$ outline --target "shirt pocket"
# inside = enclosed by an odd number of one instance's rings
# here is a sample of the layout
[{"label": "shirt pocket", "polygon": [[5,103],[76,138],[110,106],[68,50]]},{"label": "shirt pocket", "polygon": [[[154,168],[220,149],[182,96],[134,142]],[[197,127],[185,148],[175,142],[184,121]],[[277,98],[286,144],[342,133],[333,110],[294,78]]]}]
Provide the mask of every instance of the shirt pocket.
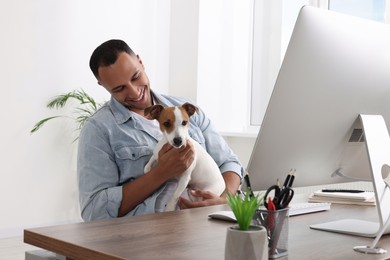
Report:
[{"label": "shirt pocket", "polygon": [[121,183],[123,183],[136,178],[144,174],[144,167],[151,157],[153,153],[153,149],[145,145],[139,146],[123,146],[119,148],[115,151],[116,160],[119,170],[119,178]]}]

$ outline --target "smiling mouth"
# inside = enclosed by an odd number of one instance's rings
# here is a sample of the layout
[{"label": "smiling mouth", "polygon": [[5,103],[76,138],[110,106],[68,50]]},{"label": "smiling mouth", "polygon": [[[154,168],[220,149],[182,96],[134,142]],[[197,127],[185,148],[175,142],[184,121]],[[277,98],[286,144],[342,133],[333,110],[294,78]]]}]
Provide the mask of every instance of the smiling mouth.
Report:
[{"label": "smiling mouth", "polygon": [[130,102],[137,102],[141,101],[144,97],[145,93],[145,89],[143,88],[140,93],[139,97],[135,99],[129,99]]}]

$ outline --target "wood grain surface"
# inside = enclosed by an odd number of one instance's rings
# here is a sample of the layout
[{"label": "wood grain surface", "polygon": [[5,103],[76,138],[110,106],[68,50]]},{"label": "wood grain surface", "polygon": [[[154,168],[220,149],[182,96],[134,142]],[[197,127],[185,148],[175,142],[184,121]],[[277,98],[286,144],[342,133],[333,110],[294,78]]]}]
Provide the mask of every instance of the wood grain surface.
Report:
[{"label": "wood grain surface", "polygon": [[[72,259],[224,259],[225,240],[227,228],[236,224],[229,222],[208,219],[207,215],[212,212],[229,209],[226,205],[216,206],[126,218],[63,225],[30,229],[24,230],[24,242],[68,257]],[[390,253],[379,255],[366,255],[353,251],[353,246],[360,245],[370,245],[374,239],[313,230],[309,229],[309,225],[345,218],[354,218],[370,220],[375,220],[376,212],[376,207],[338,205],[334,204],[330,211],[290,217],[289,222],[288,256],[280,259],[381,259],[390,258]],[[390,251],[390,236],[386,235],[380,241],[378,245]]]}]

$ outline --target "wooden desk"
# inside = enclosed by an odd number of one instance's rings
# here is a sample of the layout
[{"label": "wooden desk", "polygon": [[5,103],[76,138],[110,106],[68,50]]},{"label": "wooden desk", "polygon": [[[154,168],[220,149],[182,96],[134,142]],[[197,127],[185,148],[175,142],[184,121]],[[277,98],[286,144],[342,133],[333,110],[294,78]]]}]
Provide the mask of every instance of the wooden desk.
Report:
[{"label": "wooden desk", "polygon": [[[30,229],[24,230],[24,242],[74,259],[203,259],[224,259],[224,252],[226,229],[235,223],[207,219],[207,215],[215,211],[228,209],[226,205],[217,206],[142,216],[143,217],[122,218],[109,220]],[[318,231],[309,229],[309,225],[344,218],[355,218],[371,220],[375,219],[376,209],[372,207],[350,206],[342,206],[333,204],[330,211],[290,217],[289,221],[289,256],[281,259],[384,259],[390,257],[390,252],[384,255],[366,255],[353,251],[353,245],[370,245],[374,239]],[[382,237],[378,245],[390,251],[390,235]]]}]

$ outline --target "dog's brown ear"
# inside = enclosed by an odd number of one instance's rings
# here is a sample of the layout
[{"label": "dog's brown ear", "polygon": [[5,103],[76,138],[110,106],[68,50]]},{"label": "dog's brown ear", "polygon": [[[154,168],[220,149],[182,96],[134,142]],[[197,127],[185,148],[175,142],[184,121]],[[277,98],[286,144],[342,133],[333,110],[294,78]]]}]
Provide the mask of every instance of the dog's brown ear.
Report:
[{"label": "dog's brown ear", "polygon": [[158,119],[159,115],[160,116],[162,109],[163,111],[163,106],[159,105],[156,105],[149,107],[144,110],[145,116],[149,114],[150,114],[153,119]]},{"label": "dog's brown ear", "polygon": [[144,111],[144,115],[147,116],[150,112],[153,107],[154,106],[149,106],[151,107],[147,107]]},{"label": "dog's brown ear", "polygon": [[195,106],[187,102],[182,105],[182,106],[185,110],[189,116],[191,116],[196,112],[198,112],[198,108]]}]

